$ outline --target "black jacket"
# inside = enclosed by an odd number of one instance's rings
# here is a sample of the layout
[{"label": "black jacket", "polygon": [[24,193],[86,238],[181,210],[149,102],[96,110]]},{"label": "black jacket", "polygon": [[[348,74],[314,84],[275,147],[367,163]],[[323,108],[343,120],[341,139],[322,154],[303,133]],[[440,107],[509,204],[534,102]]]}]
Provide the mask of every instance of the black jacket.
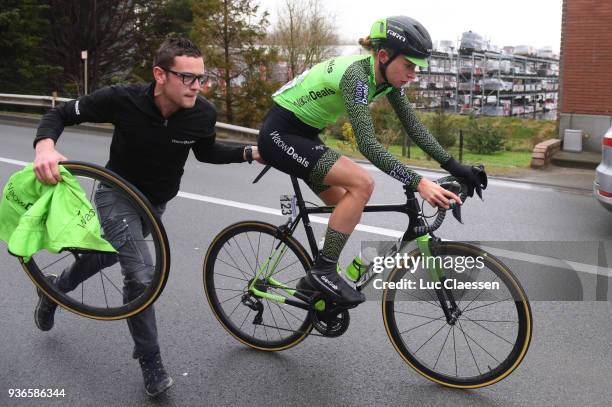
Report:
[{"label": "black jacket", "polygon": [[195,157],[200,161],[219,164],[243,162],[243,147],[231,147],[215,141],[216,110],[212,104],[203,97],[198,96],[194,107],[189,109],[180,109],[165,120],[154,103],[153,92],[155,83],[148,85],[113,86],[100,89],[94,93],[66,103],[45,113],[40,123],[34,143],[43,138],[52,138],[56,143],[64,127],[85,122],[112,123],[115,127],[111,144],[109,160],[106,167],[123,177],[136,186],[154,204],[165,202],[176,196],[189,150],[193,149]]}]

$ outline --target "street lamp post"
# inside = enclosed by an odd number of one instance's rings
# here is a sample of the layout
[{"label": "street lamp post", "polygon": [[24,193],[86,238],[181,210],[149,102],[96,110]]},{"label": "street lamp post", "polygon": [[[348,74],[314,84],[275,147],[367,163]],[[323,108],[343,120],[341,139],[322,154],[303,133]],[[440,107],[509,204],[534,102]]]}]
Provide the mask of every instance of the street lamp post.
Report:
[{"label": "street lamp post", "polygon": [[82,52],[81,50],[81,58],[83,59],[84,63],[84,95],[88,95],[88,83],[87,66],[88,52],[87,50],[83,50]]}]

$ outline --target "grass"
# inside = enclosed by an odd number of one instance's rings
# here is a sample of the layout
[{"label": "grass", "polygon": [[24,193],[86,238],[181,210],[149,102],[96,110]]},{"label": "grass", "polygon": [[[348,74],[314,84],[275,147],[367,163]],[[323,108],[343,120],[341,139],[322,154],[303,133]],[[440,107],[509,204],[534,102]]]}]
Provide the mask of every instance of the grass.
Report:
[{"label": "grass", "polygon": [[[527,151],[503,151],[488,155],[482,154],[475,154],[464,150],[463,162],[471,164],[484,164],[488,172],[492,175],[506,175],[510,176],[528,168],[531,160],[531,152]],[[401,157],[401,145],[391,145],[387,150],[401,161],[409,165],[431,168],[440,168],[439,164],[434,160],[429,157],[417,146],[413,145],[410,149],[410,158]],[[324,138],[325,144],[344,155],[356,159],[366,159],[359,151],[351,149],[348,143],[342,141],[331,137]],[[458,147],[453,147],[448,150],[450,154],[459,159]]]}]

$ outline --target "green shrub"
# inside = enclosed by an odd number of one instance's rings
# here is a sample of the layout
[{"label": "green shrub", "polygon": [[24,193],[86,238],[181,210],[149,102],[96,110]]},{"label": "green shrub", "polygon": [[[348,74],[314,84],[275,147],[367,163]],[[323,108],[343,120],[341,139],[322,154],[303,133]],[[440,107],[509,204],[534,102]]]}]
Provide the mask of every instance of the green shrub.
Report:
[{"label": "green shrub", "polygon": [[467,149],[472,152],[479,154],[491,154],[500,150],[504,147],[505,141],[504,134],[501,129],[495,127],[489,122],[480,125],[473,116],[468,120],[467,129],[467,135],[465,142]]},{"label": "green shrub", "polygon": [[447,149],[455,145],[456,141],[456,130],[454,126],[450,115],[445,113],[444,109],[438,109],[432,117],[431,115],[431,122],[429,128],[432,134],[438,141],[443,148]]}]

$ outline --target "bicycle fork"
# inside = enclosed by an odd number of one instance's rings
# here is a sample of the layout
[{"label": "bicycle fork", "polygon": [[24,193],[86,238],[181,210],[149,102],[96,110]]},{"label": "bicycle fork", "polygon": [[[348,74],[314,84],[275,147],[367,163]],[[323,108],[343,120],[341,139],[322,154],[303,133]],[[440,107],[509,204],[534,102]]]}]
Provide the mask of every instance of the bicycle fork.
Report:
[{"label": "bicycle fork", "polygon": [[[436,261],[433,261],[433,267],[427,267],[427,270],[432,281],[436,283],[436,287],[441,287],[435,289],[436,294],[446,318],[447,323],[450,325],[454,325],[462,313],[455,300],[452,291],[445,287],[446,276],[442,268],[438,265]],[[430,242],[434,241],[435,242],[437,238],[433,238],[428,234],[416,238],[416,242],[426,264],[430,263],[426,260],[431,257]]]}]

